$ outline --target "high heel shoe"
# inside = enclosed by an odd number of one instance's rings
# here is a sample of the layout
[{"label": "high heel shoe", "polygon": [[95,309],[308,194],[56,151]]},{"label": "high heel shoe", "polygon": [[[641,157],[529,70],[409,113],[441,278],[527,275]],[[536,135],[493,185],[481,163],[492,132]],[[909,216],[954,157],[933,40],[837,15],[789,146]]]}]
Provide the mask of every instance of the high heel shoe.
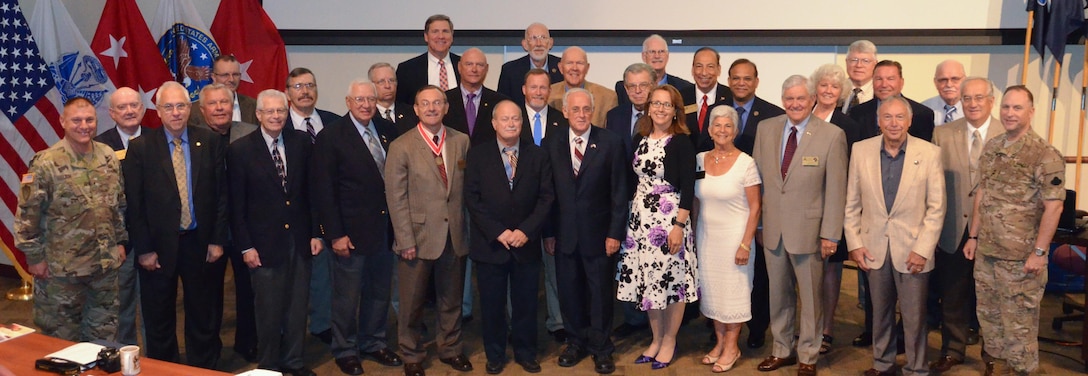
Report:
[{"label": "high heel shoe", "polygon": [[640,355],[634,362],[634,364],[642,364],[646,363],[655,362],[656,364],[656,360],[652,357],[644,355]]},{"label": "high heel shoe", "polygon": [[725,364],[719,363],[715,363],[712,368],[712,373],[722,373],[731,370],[739,359],[741,354],[739,350],[730,362]]},{"label": "high heel shoe", "polygon": [[711,365],[715,364],[720,357],[720,353],[719,356],[713,356],[709,353],[705,355],[701,362],[704,365]]},{"label": "high heel shoe", "polygon": [[651,369],[656,370],[657,370],[669,367],[671,363],[669,362],[661,362],[654,360],[651,365]]}]

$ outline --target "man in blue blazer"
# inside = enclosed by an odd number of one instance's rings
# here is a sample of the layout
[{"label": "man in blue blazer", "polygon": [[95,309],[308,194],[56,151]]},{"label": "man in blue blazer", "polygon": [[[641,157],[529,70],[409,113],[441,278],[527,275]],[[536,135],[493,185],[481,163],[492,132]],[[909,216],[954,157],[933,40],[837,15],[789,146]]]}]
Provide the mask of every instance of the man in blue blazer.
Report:
[{"label": "man in blue blazer", "polygon": [[437,14],[428,18],[425,23],[424,38],[427,45],[427,52],[399,64],[396,69],[397,89],[397,103],[414,103],[415,93],[421,88],[430,84],[438,87],[442,90],[447,90],[457,87],[460,77],[456,68],[460,60],[460,56],[449,52],[453,41],[453,23],[447,15]]},{"label": "man in blue blazer", "polygon": [[554,43],[549,30],[543,23],[535,22],[527,27],[521,45],[528,55],[502,64],[500,76],[496,90],[516,103],[525,103],[525,97],[521,89],[525,76],[530,69],[542,69],[547,73],[551,84],[558,83],[564,79],[559,69],[560,58],[549,53]]}]

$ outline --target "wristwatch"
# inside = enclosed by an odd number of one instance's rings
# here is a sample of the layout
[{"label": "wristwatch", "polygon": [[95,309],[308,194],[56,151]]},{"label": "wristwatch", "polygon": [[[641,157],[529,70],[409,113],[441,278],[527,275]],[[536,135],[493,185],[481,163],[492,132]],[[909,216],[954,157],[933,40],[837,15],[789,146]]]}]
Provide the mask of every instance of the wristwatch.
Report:
[{"label": "wristwatch", "polygon": [[1045,249],[1040,247],[1036,247],[1034,250],[1035,255],[1038,256],[1046,256],[1047,254],[1047,250]]},{"label": "wristwatch", "polygon": [[671,224],[677,226],[681,228],[685,228],[686,226],[686,224],[682,222],[680,222],[675,218],[673,218]]}]

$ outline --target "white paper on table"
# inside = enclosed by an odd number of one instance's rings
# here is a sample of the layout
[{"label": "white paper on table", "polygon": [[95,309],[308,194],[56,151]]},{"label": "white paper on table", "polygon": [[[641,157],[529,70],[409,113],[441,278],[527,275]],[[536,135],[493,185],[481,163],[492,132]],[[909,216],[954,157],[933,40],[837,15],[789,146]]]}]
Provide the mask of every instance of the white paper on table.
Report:
[{"label": "white paper on table", "polygon": [[78,363],[84,366],[97,361],[98,353],[105,348],[104,346],[87,342],[74,344],[54,353],[47,355],[46,358],[59,358]]},{"label": "white paper on table", "polygon": [[238,376],[282,376],[282,373],[274,371],[261,369],[256,369],[248,371],[235,375]]}]

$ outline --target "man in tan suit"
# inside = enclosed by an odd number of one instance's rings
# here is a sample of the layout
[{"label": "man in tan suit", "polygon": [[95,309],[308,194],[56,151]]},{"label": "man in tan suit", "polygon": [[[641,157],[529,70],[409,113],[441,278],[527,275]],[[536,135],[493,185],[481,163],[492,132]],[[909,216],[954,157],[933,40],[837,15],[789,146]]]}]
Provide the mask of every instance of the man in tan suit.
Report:
[{"label": "man in tan suit", "polygon": [[945,372],[964,361],[969,327],[975,314],[975,282],[973,277],[974,261],[966,259],[961,249],[967,240],[966,230],[973,212],[973,192],[979,181],[978,162],[983,147],[987,141],[1005,132],[999,121],[991,116],[994,102],[993,85],[988,79],[980,77],[969,77],[962,82],[960,91],[964,117],[937,128],[934,135],[933,143],[941,148],[941,160],[945,173],[947,208],[938,246],[940,252],[936,252],[936,268],[933,279],[941,298],[943,319],[941,357],[930,365],[932,371]]},{"label": "man in tan suit", "polygon": [[873,335],[874,366],[864,373],[868,376],[895,376],[896,335],[894,330],[896,307],[898,301],[905,330],[907,364],[903,367],[904,375],[927,375],[929,371],[926,362],[926,294],[930,272],[935,267],[933,258],[945,212],[945,179],[938,147],[908,134],[912,116],[910,103],[899,97],[889,97],[879,107],[877,116],[882,135],[854,143],[851,155],[845,214],[845,234],[851,258],[868,275],[873,305]]},{"label": "man in tan suit", "polygon": [[393,250],[400,256],[397,266],[399,285],[398,339],[405,363],[405,376],[424,376],[422,364],[426,356],[422,334],[422,309],[428,286],[432,283],[437,296],[437,312],[436,339],[440,360],[459,371],[472,371],[472,365],[462,351],[461,324],[461,305],[468,248],[463,207],[463,176],[469,141],[467,135],[444,126],[442,122],[448,106],[445,93],[431,84],[416,91],[414,108],[421,123],[390,144],[385,169],[386,196],[395,237]]},{"label": "man in tan suit", "polygon": [[[797,375],[816,375],[815,367],[821,340],[822,307],[819,297],[825,259],[834,252],[841,235],[847,163],[846,137],[840,128],[811,115],[815,99],[815,87],[805,76],[792,75],[782,85],[782,99],[786,114],[765,120],[758,125],[753,155],[764,182],[763,230],[762,237],[770,290],[771,327],[774,340],[772,354],[757,367],[765,372],[801,362]],[[800,296],[800,335],[796,344],[794,337],[798,292]]]},{"label": "man in tan suit", "polygon": [[587,81],[585,79],[590,67],[586,53],[581,47],[573,46],[566,49],[562,56],[559,67],[564,78],[563,82],[552,84],[548,103],[555,108],[563,108],[563,96],[571,88],[583,88],[592,94],[594,111],[591,119],[592,125],[599,127],[605,127],[608,111],[618,106],[618,98],[616,92],[601,85]]}]

